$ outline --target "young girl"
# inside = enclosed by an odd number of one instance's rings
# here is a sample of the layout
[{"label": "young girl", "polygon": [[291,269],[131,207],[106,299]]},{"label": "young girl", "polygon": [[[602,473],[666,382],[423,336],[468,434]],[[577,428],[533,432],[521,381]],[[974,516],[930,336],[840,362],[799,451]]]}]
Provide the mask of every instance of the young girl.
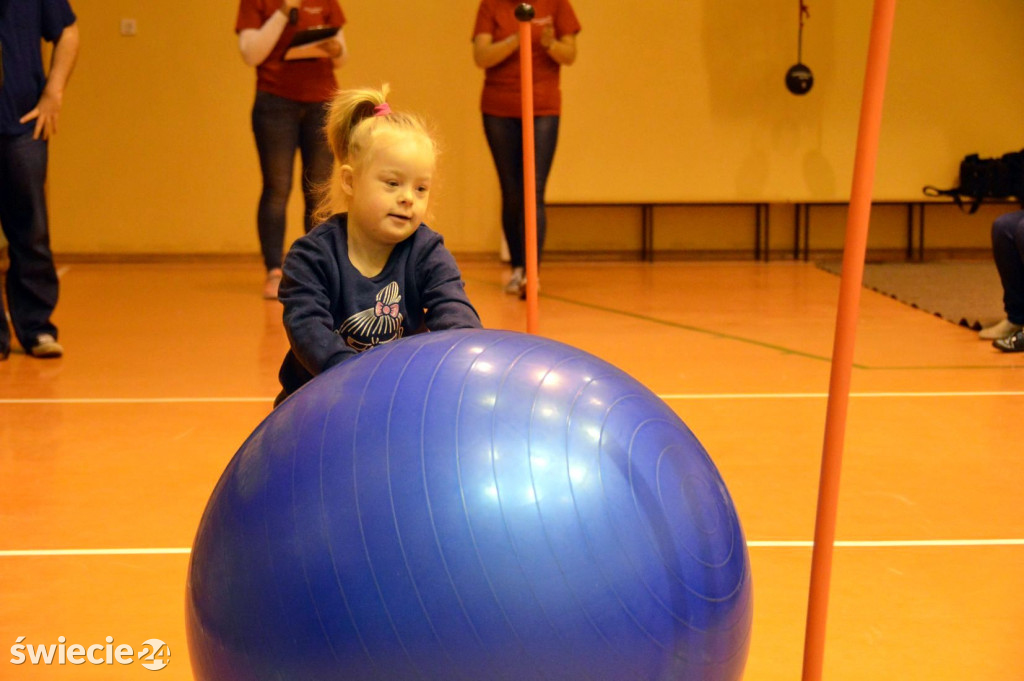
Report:
[{"label": "young girl", "polygon": [[322,203],[320,214],[329,216],[338,200],[347,206],[347,213],[334,214],[308,234],[296,240],[285,258],[279,297],[284,306],[284,324],[291,347],[278,374],[283,388],[277,403],[317,375],[364,350],[411,334],[429,330],[481,327],[480,318],[465,294],[461,273],[439,234],[423,224],[435,169],[436,145],[418,116],[392,111],[386,100],[387,86],[380,90],[354,90],[339,93],[331,104],[326,125],[327,139],[339,166]]}]

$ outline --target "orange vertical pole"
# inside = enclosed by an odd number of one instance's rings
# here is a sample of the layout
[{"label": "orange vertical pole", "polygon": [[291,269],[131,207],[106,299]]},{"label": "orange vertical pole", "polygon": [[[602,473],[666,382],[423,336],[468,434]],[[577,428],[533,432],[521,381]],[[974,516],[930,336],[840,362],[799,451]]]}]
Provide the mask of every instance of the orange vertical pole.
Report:
[{"label": "orange vertical pole", "polygon": [[538,246],[537,223],[535,148],[533,84],[532,35],[531,22],[534,15],[533,6],[522,2],[514,11],[519,22],[521,86],[521,110],[522,114],[524,193],[527,325],[527,333],[537,334],[539,316],[538,293]]},{"label": "orange vertical pole", "polygon": [[821,681],[823,668],[825,633],[840,477],[856,328],[862,283],[878,145],[895,7],[895,0],[875,0],[863,93],[849,210],[846,231],[826,421],[812,561],[802,677],[803,681]]}]

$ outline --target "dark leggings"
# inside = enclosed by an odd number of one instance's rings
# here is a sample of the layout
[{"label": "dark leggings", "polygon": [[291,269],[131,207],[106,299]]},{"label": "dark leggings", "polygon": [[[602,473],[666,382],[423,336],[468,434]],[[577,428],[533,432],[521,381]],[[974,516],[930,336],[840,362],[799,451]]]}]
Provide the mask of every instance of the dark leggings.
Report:
[{"label": "dark leggings", "polygon": [[299,150],[302,163],[302,189],[304,197],[304,230],[308,233],[313,228],[312,219],[319,197],[318,189],[329,180],[333,162],[333,156],[327,144],[324,131],[327,102],[298,102],[258,90],[252,112],[252,126],[258,151],[263,182],[257,217],[258,233],[265,267],[269,270],[281,267],[286,225],[286,209],[292,183],[295,154]]},{"label": "dark leggings", "polygon": [[996,217],[992,227],[992,238],[993,256],[1002,284],[1004,295],[1004,308],[1010,322],[1019,325],[1024,325],[1024,209]]},{"label": "dark leggings", "polygon": [[[483,114],[484,130],[497,170],[502,196],[502,226],[509,250],[511,265],[517,267],[525,267],[525,236],[522,122],[521,118],[508,118]],[[544,204],[544,194],[557,143],[559,116],[539,116],[534,118],[535,143],[538,260],[542,251],[546,232],[546,216]]]}]

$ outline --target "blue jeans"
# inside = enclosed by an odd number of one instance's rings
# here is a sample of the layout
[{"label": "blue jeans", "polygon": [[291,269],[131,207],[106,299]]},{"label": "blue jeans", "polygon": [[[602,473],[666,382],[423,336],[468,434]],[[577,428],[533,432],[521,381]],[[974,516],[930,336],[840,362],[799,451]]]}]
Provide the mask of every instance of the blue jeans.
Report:
[{"label": "blue jeans", "polygon": [[[0,225],[8,242],[10,266],[6,278],[7,304],[15,334],[20,344],[27,350],[34,346],[38,335],[47,333],[57,337],[57,330],[50,320],[58,299],[58,280],[50,247],[48,217],[45,191],[48,157],[48,143],[42,139],[34,140],[31,133],[18,136],[0,135]],[[10,335],[2,300],[0,296],[0,355],[10,348]]]},{"label": "blue jeans", "polygon": [[302,189],[305,203],[304,218],[304,231],[309,232],[313,228],[312,219],[320,195],[319,190],[329,181],[333,163],[333,156],[327,144],[324,128],[327,106],[325,102],[299,102],[258,90],[252,112],[252,127],[258,152],[263,182],[257,217],[258,232],[263,260],[268,271],[282,266],[286,220],[286,208],[291,189],[295,152],[299,149],[302,165]]},{"label": "blue jeans", "polygon": [[1004,306],[1008,320],[1013,324],[1024,325],[1024,209],[997,217],[993,224],[991,233],[994,260],[1002,283]]},{"label": "blue jeans", "polygon": [[[525,267],[525,226],[522,127],[522,119],[501,117],[483,114],[484,130],[498,174],[502,200],[502,225],[513,267]],[[557,143],[559,116],[539,116],[534,118],[535,147],[538,260],[542,252],[546,233],[546,215],[544,203],[544,194]]]}]

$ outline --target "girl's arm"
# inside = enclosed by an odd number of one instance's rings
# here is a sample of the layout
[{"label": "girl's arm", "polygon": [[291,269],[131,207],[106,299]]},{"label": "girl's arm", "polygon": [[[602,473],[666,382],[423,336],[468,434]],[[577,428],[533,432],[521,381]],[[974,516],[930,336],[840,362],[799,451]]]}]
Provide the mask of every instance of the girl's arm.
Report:
[{"label": "girl's arm", "polygon": [[256,66],[263,62],[270,54],[288,23],[287,13],[289,9],[298,7],[300,0],[284,0],[280,9],[272,14],[259,29],[244,29],[239,32],[239,48],[244,62],[249,66]]},{"label": "girl's arm", "polygon": [[498,42],[493,42],[493,36],[487,33],[474,35],[473,44],[473,57],[477,66],[486,69],[499,64],[517,51],[519,47],[519,37],[517,32]]},{"label": "girl's arm", "polygon": [[341,68],[348,60],[349,55],[347,45],[343,34],[343,30],[339,30],[339,31],[334,38],[339,49],[336,54],[331,55],[333,60],[333,64],[334,68]]},{"label": "girl's arm", "polygon": [[459,328],[482,328],[480,317],[466,295],[460,272],[454,258],[444,245],[442,239],[438,238],[436,242],[429,244],[417,267],[418,288],[420,292],[422,305],[425,310],[425,324],[430,331]]},{"label": "girl's arm", "polygon": [[284,306],[283,321],[292,352],[307,371],[314,376],[356,354],[335,331],[337,326],[331,312],[336,296],[340,294],[341,279],[330,259],[315,240],[299,239],[293,245],[285,259],[279,297]]},{"label": "girl's arm", "polygon": [[553,26],[546,26],[541,37],[541,46],[554,61],[561,65],[568,66],[573,64],[576,58],[576,34],[570,34],[564,35],[560,38],[555,38]]}]

